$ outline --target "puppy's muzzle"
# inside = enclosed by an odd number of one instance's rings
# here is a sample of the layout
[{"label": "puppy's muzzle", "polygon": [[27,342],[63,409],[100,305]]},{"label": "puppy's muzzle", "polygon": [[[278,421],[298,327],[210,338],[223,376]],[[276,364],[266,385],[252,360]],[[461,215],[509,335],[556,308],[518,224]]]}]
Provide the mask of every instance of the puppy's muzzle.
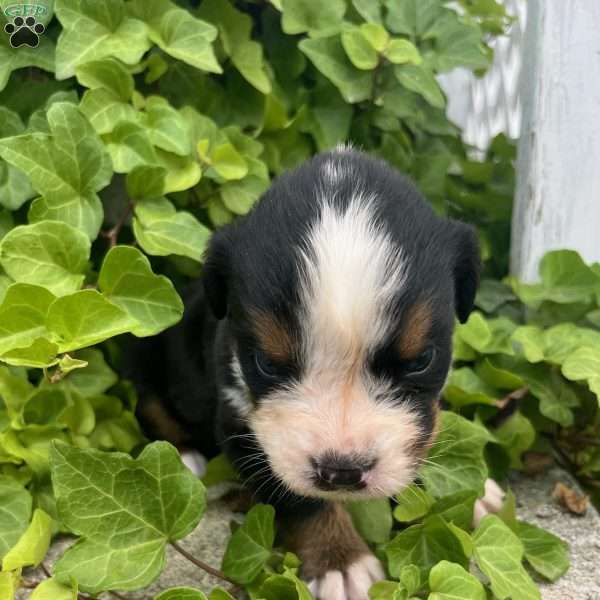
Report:
[{"label": "puppy's muzzle", "polygon": [[311,458],[311,465],[313,469],[313,474],[312,478],[315,486],[324,491],[348,490],[347,491],[364,489],[367,485],[366,474],[376,465],[376,459],[369,457],[357,455],[343,455],[335,453],[326,453],[317,458]]}]

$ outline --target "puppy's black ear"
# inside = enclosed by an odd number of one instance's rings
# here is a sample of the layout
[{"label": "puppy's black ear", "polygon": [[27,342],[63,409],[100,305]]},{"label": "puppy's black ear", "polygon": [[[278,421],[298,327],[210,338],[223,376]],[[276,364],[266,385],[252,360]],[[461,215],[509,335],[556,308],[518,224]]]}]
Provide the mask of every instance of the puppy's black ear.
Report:
[{"label": "puppy's black ear", "polygon": [[210,241],[205,255],[205,259],[202,271],[202,278],[206,297],[215,317],[220,320],[226,316],[228,307],[228,284],[230,276],[230,272],[231,248],[232,244],[227,226],[214,233]]},{"label": "puppy's black ear", "polygon": [[479,283],[481,267],[480,249],[476,231],[472,226],[456,221],[452,221],[454,258],[454,265],[453,270],[455,290],[455,311],[460,322],[464,323],[473,309],[475,297]]}]

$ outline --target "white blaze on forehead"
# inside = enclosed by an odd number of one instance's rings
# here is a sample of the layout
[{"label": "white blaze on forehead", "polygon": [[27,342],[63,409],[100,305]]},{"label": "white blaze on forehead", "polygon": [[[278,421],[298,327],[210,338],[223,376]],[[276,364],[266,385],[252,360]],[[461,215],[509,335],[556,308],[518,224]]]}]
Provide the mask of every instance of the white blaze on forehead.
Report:
[{"label": "white blaze on forehead", "polygon": [[324,204],[319,218],[307,236],[301,272],[303,363],[302,378],[261,398],[257,409],[248,417],[251,427],[266,452],[272,467],[289,488],[301,494],[320,495],[312,480],[311,459],[332,451],[339,454],[367,456],[376,460],[376,465],[367,476],[364,496],[387,495],[398,491],[412,479],[416,465],[415,444],[425,435],[409,403],[401,404],[391,383],[371,377],[366,363],[367,355],[389,333],[393,319],[392,302],[406,282],[408,268],[401,249],[395,244],[376,217],[372,198],[358,194],[346,209],[339,209],[328,203]]},{"label": "white blaze on forehead", "polygon": [[343,360],[363,350],[372,349],[388,331],[391,323],[391,302],[405,284],[408,267],[401,248],[396,245],[376,217],[373,205],[374,198],[358,193],[346,209],[340,209],[329,203],[324,203],[319,219],[310,231],[303,257],[302,277],[304,314],[306,321],[303,325],[307,360]]},{"label": "white blaze on forehead", "polygon": [[327,185],[334,186],[340,183],[345,177],[349,175],[349,172],[341,162],[332,158],[326,161],[321,168]]}]

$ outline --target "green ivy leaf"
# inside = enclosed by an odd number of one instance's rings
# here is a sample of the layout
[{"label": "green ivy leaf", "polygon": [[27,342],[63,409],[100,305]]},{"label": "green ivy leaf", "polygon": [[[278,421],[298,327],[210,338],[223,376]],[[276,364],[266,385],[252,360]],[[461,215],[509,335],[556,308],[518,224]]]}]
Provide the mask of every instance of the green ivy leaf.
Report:
[{"label": "green ivy leaf", "polygon": [[20,577],[18,573],[0,572],[0,597],[4,600],[14,600],[16,591],[19,586],[19,581]]},{"label": "green ivy leaf", "polygon": [[473,510],[475,502],[479,495],[477,491],[471,490],[462,490],[452,494],[441,497],[434,504],[430,510],[430,514],[436,514],[444,518],[449,525],[453,524],[464,530],[470,530],[473,518]]},{"label": "green ivy leaf", "polygon": [[69,404],[66,396],[60,389],[46,388],[42,388],[36,390],[26,401],[23,407],[21,418],[24,426],[44,426],[61,427],[60,418]]},{"label": "green ivy leaf", "polygon": [[455,11],[446,10],[443,15],[427,32],[427,38],[435,38],[435,50],[434,59],[437,71],[442,72],[450,71],[457,67],[467,67],[473,69],[483,69],[490,65],[490,58],[482,45],[483,37],[482,32],[476,24],[463,22]]},{"label": "green ivy leaf", "polygon": [[531,422],[519,411],[516,412],[503,422],[501,426],[494,430],[494,434],[498,440],[504,447],[511,459],[511,467],[516,468],[522,468],[521,455],[532,446],[536,436],[535,430]]},{"label": "green ivy leaf", "polygon": [[363,34],[359,26],[345,31],[341,34],[341,42],[348,57],[355,67],[362,70],[372,70],[378,65],[379,59],[378,53],[369,41]]},{"label": "green ivy leaf", "polygon": [[183,304],[169,279],[153,273],[148,259],[137,249],[129,246],[115,246],[106,255],[99,275],[98,286],[104,296],[125,311],[136,324],[131,331],[137,336],[155,335],[180,320],[183,313]]},{"label": "green ivy leaf", "polygon": [[408,593],[403,584],[396,581],[390,581],[382,580],[384,581],[379,581],[373,584],[369,590],[369,600],[408,600]]},{"label": "green ivy leaf", "polygon": [[131,411],[125,410],[122,403],[119,399],[112,396],[101,395],[90,397],[89,401],[93,407],[97,424],[90,436],[90,443],[92,447],[110,450],[118,450],[124,452],[130,452],[141,444],[146,442],[135,416]]},{"label": "green ivy leaf", "polygon": [[359,533],[366,541],[374,543],[384,543],[389,540],[393,524],[392,513],[388,498],[377,499],[351,502],[346,504],[346,508],[350,514],[355,527]]},{"label": "green ivy leaf", "polygon": [[32,133],[0,140],[0,154],[6,161],[23,170],[29,177],[33,186],[42,196],[33,203],[29,216],[30,222],[48,219],[64,221],[77,229],[83,230],[91,240],[97,236],[103,217],[103,210],[96,192],[108,185],[112,174],[111,163],[102,143],[90,125],[74,105],[66,102],[56,102],[48,108],[47,117],[50,133]]},{"label": "green ivy leaf", "polygon": [[375,24],[382,25],[381,8],[380,3],[374,3],[370,0],[352,0],[353,7],[368,24]]},{"label": "green ivy leaf", "polygon": [[140,114],[128,103],[122,100],[112,91],[102,87],[95,89],[87,90],[84,94],[80,104],[79,109],[88,120],[96,132],[101,135],[107,134],[111,133],[119,122],[136,122],[140,120]]},{"label": "green ivy leaf", "polygon": [[367,20],[367,22],[360,25],[359,30],[372,47],[378,52],[383,52],[389,44],[390,40],[389,34],[381,24]]},{"label": "green ivy leaf", "polygon": [[447,386],[444,390],[444,398],[455,408],[460,408],[472,404],[481,404],[494,405],[499,396],[496,390],[484,381],[469,367],[462,367],[451,371]]},{"label": "green ivy leaf", "polygon": [[[0,206],[12,211],[19,209],[26,201],[33,197],[34,193],[27,176],[20,170],[4,162],[0,162]],[[0,107],[0,138],[19,135],[23,133],[25,128],[18,114],[4,107]],[[7,221],[9,218],[8,213],[1,213]],[[12,225],[10,222],[5,229],[10,229]]]},{"label": "green ivy leaf", "polygon": [[198,222],[193,215],[184,211],[177,211],[168,200],[162,198],[157,200],[147,200],[136,205],[133,226],[135,236],[138,242],[145,252],[152,255],[163,256],[174,254],[188,257],[200,262],[210,234],[206,227]]},{"label": "green ivy leaf", "polygon": [[428,597],[428,600],[486,600],[487,596],[481,582],[475,577],[465,570],[462,566],[443,560],[431,569],[429,576],[429,585],[431,592]]},{"label": "green ivy leaf", "polygon": [[538,307],[543,300],[564,304],[568,304],[576,302],[589,302],[600,289],[600,275],[588,266],[584,262],[577,252],[570,250],[560,250],[547,253],[540,262],[539,271],[542,282],[537,284],[525,284],[513,280],[513,290],[522,302],[533,307]]},{"label": "green ivy leaf", "polygon": [[222,177],[226,180],[238,180],[244,178],[248,172],[248,166],[246,161],[231,143],[227,142],[215,147],[210,153],[210,159],[212,168]]},{"label": "green ivy leaf", "polygon": [[272,88],[265,61],[262,47],[258,42],[251,40],[252,22],[250,16],[238,10],[230,3],[217,0],[210,0],[202,3],[199,10],[199,16],[214,24],[219,30],[219,37],[226,55],[230,57],[233,64],[243,77],[253,86],[264,94],[269,94]]},{"label": "green ivy leaf", "polygon": [[223,571],[227,577],[243,585],[251,583],[259,574],[271,555],[275,533],[274,521],[275,512],[272,506],[258,504],[247,513],[244,523],[234,532],[228,543],[223,559]]},{"label": "green ivy leaf", "polygon": [[[57,357],[58,349],[57,345],[42,337],[34,340],[29,346],[16,348],[5,353],[0,356],[0,360],[12,366],[20,367],[39,368],[47,368],[55,365],[60,362]],[[23,318],[20,313],[18,319]],[[0,320],[2,315],[0,313]]]},{"label": "green ivy leaf", "polygon": [[195,589],[187,587],[180,587],[176,588],[173,588],[166,590],[155,597],[154,600],[207,600],[207,599],[204,593]]},{"label": "green ivy leaf", "polygon": [[29,600],[77,600],[79,596],[76,582],[72,582],[70,586],[64,585],[60,583],[53,577],[52,577],[39,583],[30,595]]},{"label": "green ivy leaf", "polygon": [[483,492],[483,485],[488,473],[486,463],[483,456],[484,447],[491,439],[489,432],[482,426],[472,422],[452,412],[442,411],[440,425],[440,433],[431,451],[428,462],[420,471],[426,490],[435,497],[442,497],[465,489]]},{"label": "green ivy leaf", "polygon": [[342,0],[331,0],[326,3],[322,4],[309,0],[282,0],[282,28],[285,33],[292,35],[307,32],[311,33],[338,29],[342,23],[344,15],[346,11],[346,3]]},{"label": "green ivy leaf", "polygon": [[396,495],[397,506],[394,508],[393,515],[396,520],[400,522],[409,522],[414,521],[426,515],[431,508],[434,502],[433,498],[423,489],[415,484],[411,484],[400,493]]},{"label": "green ivy leaf", "polygon": [[[484,382],[501,390],[513,391],[524,386],[524,381],[522,377],[512,371],[500,368],[490,358],[486,357],[476,365],[476,373]],[[514,339],[513,335],[510,340]]]},{"label": "green ivy leaf", "polygon": [[4,355],[11,350],[29,348],[38,338],[49,335],[46,326],[46,319],[49,308],[56,297],[45,288],[21,283],[9,285],[4,299],[0,307],[0,355]]},{"label": "green ivy leaf", "polygon": [[409,64],[405,64],[394,67],[394,73],[399,83],[408,89],[422,96],[428,103],[437,108],[444,108],[445,104],[445,99],[439,85],[432,72],[423,65]]},{"label": "green ivy leaf", "polygon": [[2,563],[2,569],[6,571],[10,571],[22,568],[28,566],[37,566],[44,558],[48,550],[50,544],[52,533],[52,526],[53,522],[50,516],[39,508],[34,511],[31,522],[28,527],[13,547],[4,556]]},{"label": "green ivy leaf", "polygon": [[86,235],[65,223],[50,221],[44,221],[35,224],[15,227],[0,241],[0,263],[8,275],[18,282],[44,286],[55,295],[62,295],[75,291],[81,287],[90,252],[90,242]]},{"label": "green ivy leaf", "polygon": [[586,381],[592,391],[600,398],[600,352],[599,348],[585,347],[577,350],[567,358],[565,360],[562,366],[562,371],[565,377],[573,381]]},{"label": "green ivy leaf", "polygon": [[0,475],[0,506],[3,508],[0,511],[0,558],[3,558],[10,549],[13,548],[27,528],[30,519],[32,507],[32,498],[29,492],[23,486],[13,479]]},{"label": "green ivy leaf", "polygon": [[105,362],[102,352],[97,349],[87,349],[77,352],[76,356],[77,360],[84,363],[83,368],[78,369],[69,373],[62,382],[78,393],[85,397],[95,396],[103,393],[109,388],[117,382],[117,375]]},{"label": "green ivy leaf", "polygon": [[126,14],[124,0],[56,0],[55,13],[63,27],[57,43],[56,54],[56,79],[65,79],[75,75],[77,65],[111,56],[117,57],[126,64],[137,64],[150,46],[147,29],[144,23],[136,19],[129,18]]},{"label": "green ivy leaf", "polygon": [[158,164],[167,170],[164,183],[164,192],[168,193],[186,190],[195,186],[201,180],[202,172],[197,161],[191,157],[183,157],[157,149]]},{"label": "green ivy leaf", "polygon": [[417,48],[410,41],[402,39],[393,39],[386,47],[383,53],[386,58],[393,64],[404,64],[409,63],[415,65],[421,64],[422,58]]},{"label": "green ivy leaf", "polygon": [[239,479],[239,475],[225,454],[221,453],[209,460],[206,466],[206,470],[202,478],[203,483],[207,487],[215,485],[224,481],[236,481]]},{"label": "green ivy leaf", "polygon": [[[132,590],[148,585],[158,576],[164,565],[166,543],[184,537],[195,528],[205,511],[205,495],[203,485],[182,463],[176,449],[165,442],[154,442],[146,447],[137,459],[118,453],[104,453],[94,450],[80,450],[56,442],[51,449],[51,472],[60,518],[69,530],[82,537],[55,565],[55,576],[64,583],[74,576],[83,591],[95,594],[108,589]],[[132,480],[136,482],[134,495],[131,486]]]},{"label": "green ivy leaf", "polygon": [[52,73],[55,67],[55,47],[53,42],[46,36],[41,38],[39,44],[35,49],[28,46],[22,46],[18,48],[13,48],[10,46],[8,36],[2,35],[0,38],[0,92],[5,88],[13,71],[19,69],[27,67],[36,67]]},{"label": "green ivy leaf", "polygon": [[0,397],[2,398],[4,406],[7,408],[9,416],[14,417],[18,416],[26,400],[35,389],[33,385],[28,380],[26,374],[15,372],[16,370],[2,366],[0,369]]},{"label": "green ivy leaf", "polygon": [[266,600],[313,600],[313,597],[304,581],[300,580],[292,571],[287,570],[281,575],[275,574],[266,578],[260,588],[260,596]]},{"label": "green ivy leaf", "polygon": [[537,572],[550,581],[555,581],[563,575],[569,567],[568,545],[556,536],[534,525],[518,520],[516,532],[524,547],[524,554],[527,561]]},{"label": "green ivy leaf", "polygon": [[156,165],[158,162],[158,157],[150,138],[149,133],[146,128],[139,124],[134,122],[125,121],[118,124],[110,133],[103,136],[106,145],[106,149],[110,155],[115,172],[120,173],[128,173],[132,171],[137,167],[148,165]]},{"label": "green ivy leaf", "polygon": [[350,103],[356,103],[368,99],[371,95],[373,84],[373,77],[371,73],[356,70],[346,55],[339,36],[322,38],[305,39],[300,42],[298,46],[303,53],[308,57],[318,70],[336,86],[346,101]]},{"label": "green ivy leaf", "polygon": [[386,21],[388,28],[396,33],[412,36],[422,37],[444,12],[443,6],[436,0],[403,0],[401,3],[394,0],[385,0],[384,3],[387,7],[388,11]]},{"label": "green ivy leaf", "polygon": [[540,593],[521,563],[524,551],[523,546],[518,537],[496,515],[486,515],[473,535],[474,547],[474,558],[481,571],[490,579],[492,591],[499,600],[540,600]]},{"label": "green ivy leaf", "polygon": [[152,144],[157,147],[180,156],[186,156],[190,154],[192,150],[191,143],[185,121],[182,115],[165,100],[157,96],[153,96],[147,99],[145,107],[146,121],[146,125]]},{"label": "green ivy leaf", "polygon": [[217,37],[217,29],[212,25],[195,17],[188,11],[178,7],[169,0],[133,0],[127,4],[127,9],[131,15],[145,22],[148,26],[150,39],[164,51],[171,56],[201,70],[217,73],[222,72],[213,52],[212,43]]},{"label": "green ivy leaf", "polygon": [[578,349],[582,347],[590,347],[592,348],[600,346],[600,331],[576,326],[572,323],[562,323],[543,331],[543,347],[544,357],[546,361],[557,364],[562,365],[566,359]]},{"label": "green ivy leaf", "polygon": [[457,327],[457,334],[459,338],[480,353],[485,354],[497,354],[501,353],[510,355],[514,354],[511,341],[511,336],[518,326],[509,319],[502,317],[486,320],[482,314],[478,312],[472,312],[467,322]]},{"label": "green ivy leaf", "polygon": [[323,84],[314,99],[310,112],[313,121],[308,123],[310,130],[320,151],[326,150],[348,139],[353,113],[353,109],[342,98],[337,90],[327,81],[323,79]]},{"label": "green ivy leaf", "polygon": [[556,369],[546,364],[529,364],[506,357],[494,359],[500,366],[504,366],[521,376],[528,386],[530,393],[538,399],[540,412],[546,417],[567,427],[573,424],[574,420],[573,408],[579,406],[580,401],[572,385],[567,382]]},{"label": "green ivy leaf", "polygon": [[223,203],[227,209],[236,214],[243,215],[248,212],[259,198],[269,187],[269,179],[268,172],[264,163],[256,159],[246,157],[245,162],[248,166],[248,175],[238,181],[228,181],[220,187],[220,196]]},{"label": "green ivy leaf", "polygon": [[487,313],[491,313],[495,311],[503,305],[510,301],[514,301],[516,299],[509,286],[502,282],[490,279],[482,279],[475,301],[476,305]]},{"label": "green ivy leaf", "polygon": [[68,352],[96,344],[107,339],[128,331],[137,326],[136,322],[123,310],[95,290],[84,290],[59,298],[50,306],[47,317],[47,326],[52,335],[52,340],[58,344],[60,352]]},{"label": "green ivy leaf", "polygon": [[159,166],[152,166],[138,166],[128,173],[126,179],[127,193],[131,198],[136,200],[158,198],[164,195],[165,191],[165,181],[167,174],[166,168]]},{"label": "green ivy leaf", "polygon": [[385,552],[388,558],[388,566],[390,574],[395,577],[399,577],[404,567],[408,565],[416,565],[419,569],[422,578],[426,577],[432,567],[442,560],[449,560],[466,567],[468,562],[460,543],[449,528],[446,522],[440,517],[436,515],[426,518],[422,524],[414,525],[400,532],[390,543],[385,546]]},{"label": "green ivy leaf", "polygon": [[212,589],[209,595],[209,600],[235,600],[233,596],[223,589],[218,587]]},{"label": "green ivy leaf", "polygon": [[134,82],[133,77],[127,68],[118,60],[109,57],[101,60],[90,61],[80,65],[76,68],[75,72],[78,82],[82,85],[92,90],[99,89],[105,89],[111,92],[120,100],[127,103],[132,97],[134,89]]}]

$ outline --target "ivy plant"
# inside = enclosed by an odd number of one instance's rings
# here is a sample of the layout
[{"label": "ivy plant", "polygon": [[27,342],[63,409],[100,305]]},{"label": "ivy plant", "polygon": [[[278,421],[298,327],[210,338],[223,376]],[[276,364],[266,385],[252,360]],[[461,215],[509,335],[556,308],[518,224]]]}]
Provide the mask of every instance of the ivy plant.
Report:
[{"label": "ivy plant", "polygon": [[[357,528],[385,563],[389,579],[372,587],[372,599],[539,598],[535,577],[554,581],[569,567],[564,544],[552,534],[517,519],[512,506],[472,527],[473,505],[488,475],[502,481],[510,468],[527,468],[530,452],[548,454],[554,447],[590,485],[599,478],[598,446],[585,443],[599,433],[600,271],[571,252],[551,253],[541,265],[541,283],[529,286],[506,278],[513,181],[514,145],[501,134],[482,157],[462,142],[460,130],[446,118],[446,98],[437,76],[460,66],[483,74],[493,58],[490,42],[513,22],[498,0],[269,0],[55,0],[55,14],[36,48],[11,48],[7,35],[0,38],[0,597],[12,600],[20,587],[32,587],[31,600],[88,598],[106,590],[125,592],[147,586],[163,571],[167,544],[186,554],[178,542],[200,522],[205,508],[205,488],[182,465],[175,450],[164,442],[148,444],[135,418],[136,395],[121,373],[121,335],[153,336],[182,318],[181,286],[201,273],[203,252],[212,231],[248,212],[275,176],[319,151],[349,141],[408,173],[439,213],[476,223],[483,248],[485,278],[477,300],[479,310],[455,334],[455,364],[446,389],[440,441],[416,484],[398,495],[396,508],[383,500],[348,505]],[[242,587],[253,598],[310,600],[297,558],[276,546],[273,508],[259,504],[232,535],[220,570],[187,557],[224,581],[208,600],[230,600]],[[33,586],[27,568],[45,563],[48,546],[56,533],[69,533],[77,538],[40,585]],[[156,600],[205,600],[201,590],[178,588],[161,593]],[[220,459],[208,469],[213,481],[232,470]]]}]

